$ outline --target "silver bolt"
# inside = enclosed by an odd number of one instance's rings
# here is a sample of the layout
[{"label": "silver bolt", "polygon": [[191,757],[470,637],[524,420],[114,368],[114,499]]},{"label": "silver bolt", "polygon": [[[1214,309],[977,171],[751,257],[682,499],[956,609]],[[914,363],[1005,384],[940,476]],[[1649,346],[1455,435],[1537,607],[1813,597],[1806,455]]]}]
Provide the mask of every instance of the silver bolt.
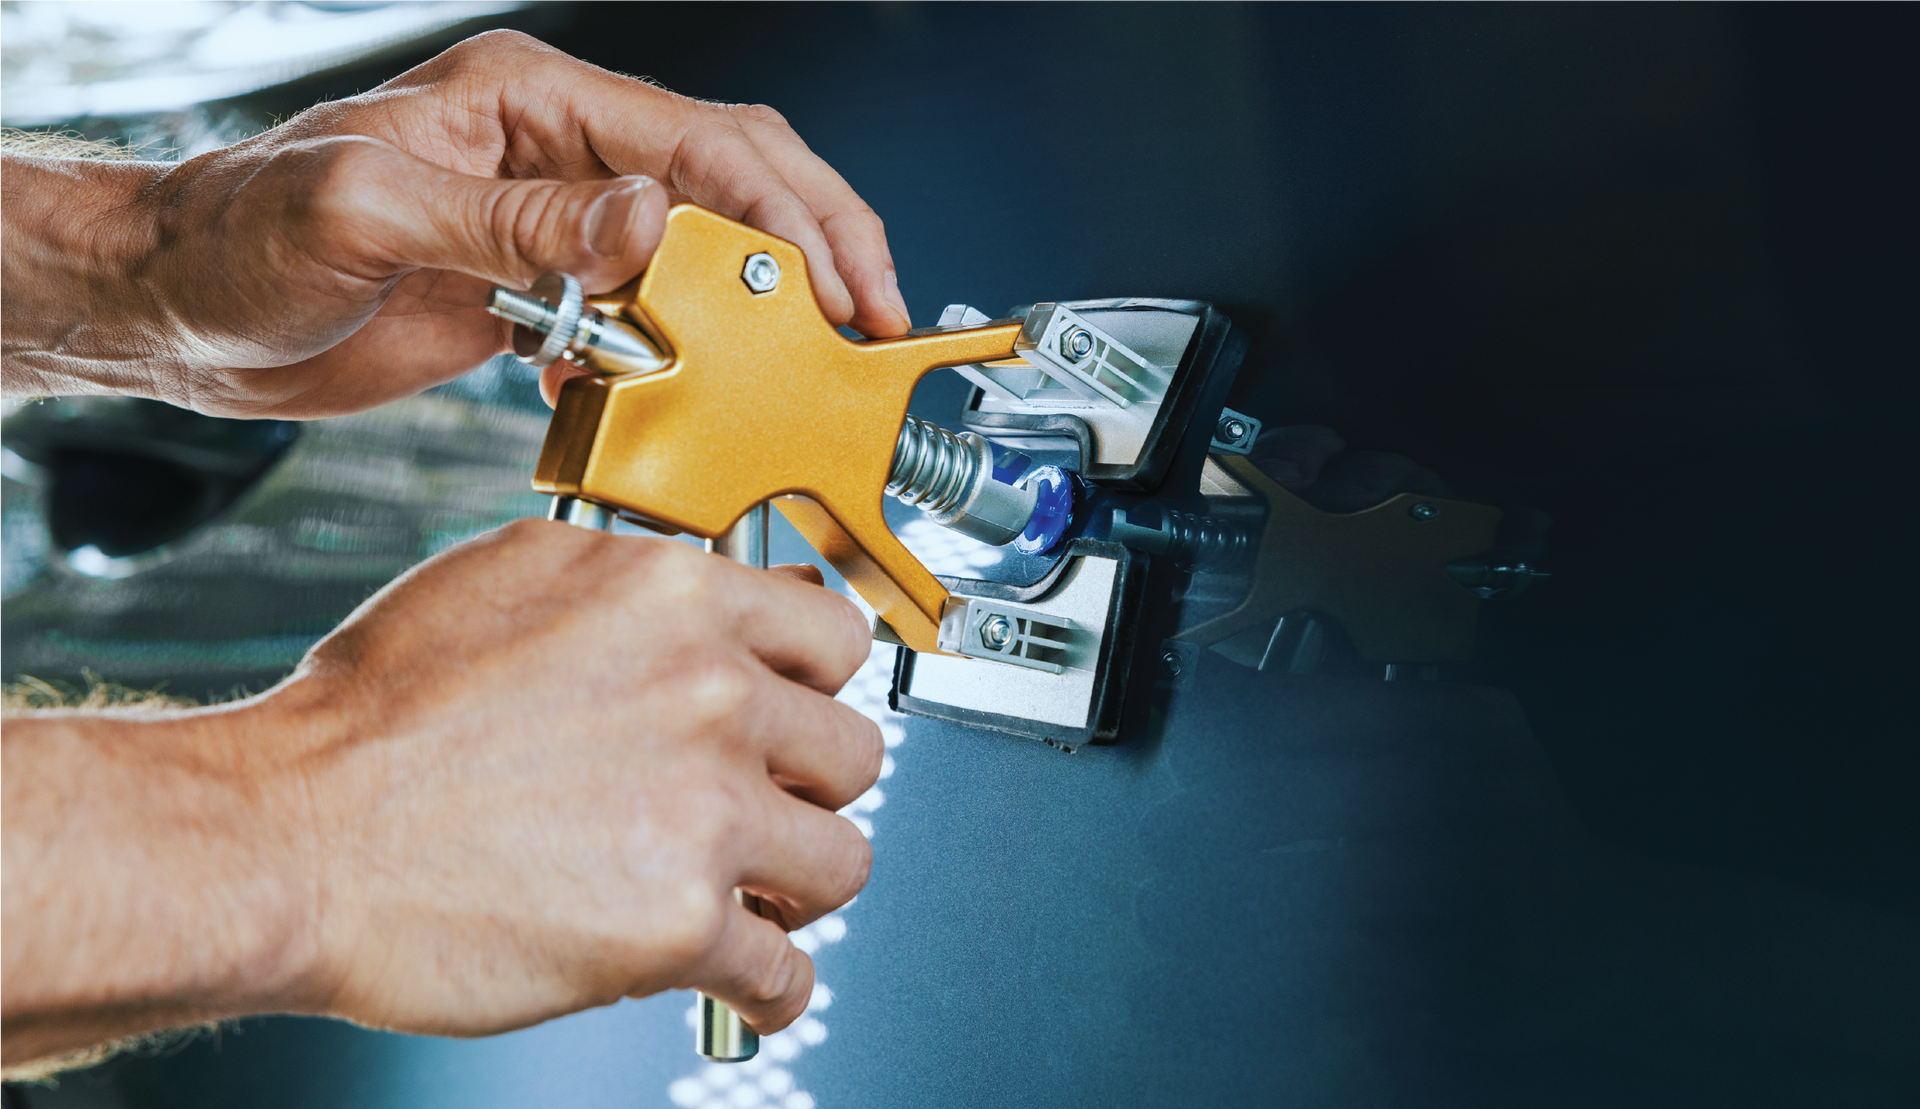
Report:
[{"label": "silver bolt", "polygon": [[1221,420],[1216,430],[1218,439],[1224,443],[1237,444],[1247,435],[1248,427],[1243,421],[1232,417],[1228,417]]},{"label": "silver bolt", "polygon": [[1179,652],[1174,650],[1167,650],[1161,655],[1162,670],[1168,678],[1178,678],[1184,669],[1184,662]]},{"label": "silver bolt", "polygon": [[1420,502],[1413,505],[1408,509],[1408,513],[1413,519],[1423,521],[1432,519],[1440,513],[1437,506],[1429,502]]},{"label": "silver bolt", "polygon": [[1083,360],[1091,354],[1094,348],[1094,340],[1090,332],[1083,328],[1075,327],[1066,332],[1060,340],[1060,348],[1063,355],[1071,361],[1076,362]]},{"label": "silver bolt", "polygon": [[983,645],[989,649],[997,651],[1005,648],[1013,639],[1013,628],[1008,618],[1002,615],[994,615],[982,622],[979,633]]},{"label": "silver bolt", "polygon": [[748,256],[742,274],[742,280],[755,294],[773,292],[777,287],[781,274],[779,263],[769,254],[763,252]]}]

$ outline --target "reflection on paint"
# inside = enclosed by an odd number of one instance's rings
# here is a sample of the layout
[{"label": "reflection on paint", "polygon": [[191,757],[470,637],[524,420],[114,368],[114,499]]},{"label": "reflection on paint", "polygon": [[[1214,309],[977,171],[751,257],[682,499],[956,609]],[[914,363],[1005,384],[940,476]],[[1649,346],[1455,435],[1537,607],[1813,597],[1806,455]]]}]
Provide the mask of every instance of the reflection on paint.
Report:
[{"label": "reflection on paint", "polygon": [[79,117],[173,111],[275,85],[448,30],[468,20],[508,12],[525,5],[515,0],[454,0],[442,3],[145,3],[111,2],[66,3],[45,1],[5,6],[1,35],[6,43],[2,73],[8,124],[51,124]]},{"label": "reflection on paint", "polygon": [[453,385],[357,415],[313,422],[267,475],[226,512],[154,551],[119,559],[90,546],[64,553],[51,550],[41,510],[46,477],[24,462],[5,480],[5,675],[75,680],[85,668],[132,687],[158,685],[191,696],[223,695],[235,686],[259,690],[278,680],[314,642],[374,591],[420,560],[518,517],[544,515],[546,502],[528,483],[547,420],[530,378],[498,359]]}]

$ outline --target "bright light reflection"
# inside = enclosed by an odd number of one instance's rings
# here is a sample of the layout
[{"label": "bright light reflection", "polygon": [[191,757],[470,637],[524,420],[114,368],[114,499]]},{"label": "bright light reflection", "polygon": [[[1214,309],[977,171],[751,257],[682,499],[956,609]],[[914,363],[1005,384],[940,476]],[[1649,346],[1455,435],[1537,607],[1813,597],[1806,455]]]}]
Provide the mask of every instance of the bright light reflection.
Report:
[{"label": "bright light reflection", "polygon": [[425,39],[472,20],[503,14],[523,6],[519,0],[459,0],[357,4],[255,3],[71,3],[31,0],[7,4],[0,16],[0,86],[4,86],[6,123],[27,126],[66,122],[86,116],[116,116],[175,111],[264,88],[347,63],[387,48]]}]

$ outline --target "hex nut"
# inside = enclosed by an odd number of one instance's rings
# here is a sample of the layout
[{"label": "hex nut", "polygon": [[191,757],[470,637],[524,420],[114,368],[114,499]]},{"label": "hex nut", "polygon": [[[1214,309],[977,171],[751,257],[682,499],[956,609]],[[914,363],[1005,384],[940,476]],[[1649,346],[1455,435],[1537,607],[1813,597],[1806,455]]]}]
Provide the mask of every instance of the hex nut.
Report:
[{"label": "hex nut", "polygon": [[759,294],[772,292],[777,288],[781,274],[778,262],[769,253],[761,252],[747,257],[741,276],[743,281],[752,292]]},{"label": "hex nut", "polygon": [[997,651],[1004,649],[1013,638],[1013,630],[1010,621],[1004,615],[993,615],[981,623],[979,634],[983,645],[989,649]]},{"label": "hex nut", "polygon": [[1075,327],[1069,330],[1061,337],[1060,344],[1061,353],[1072,362],[1082,361],[1092,353],[1095,344],[1092,335],[1085,328]]},{"label": "hex nut", "polygon": [[1221,442],[1232,445],[1237,445],[1247,436],[1249,429],[1244,421],[1232,417],[1228,417],[1221,420],[1216,430],[1216,436]]}]

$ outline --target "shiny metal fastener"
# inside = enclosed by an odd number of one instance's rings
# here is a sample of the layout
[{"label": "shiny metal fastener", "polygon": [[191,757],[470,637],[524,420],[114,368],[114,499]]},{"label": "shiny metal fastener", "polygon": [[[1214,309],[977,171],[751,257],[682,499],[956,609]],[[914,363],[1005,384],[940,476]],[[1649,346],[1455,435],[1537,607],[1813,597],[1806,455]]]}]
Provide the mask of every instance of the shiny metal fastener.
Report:
[{"label": "shiny metal fastener", "polygon": [[1215,427],[1209,448],[1211,452],[1245,455],[1250,453],[1261,432],[1263,425],[1258,419],[1228,408],[1223,408]]},{"label": "shiny metal fastener", "polygon": [[554,497],[549,508],[549,519],[567,523],[590,530],[611,531],[617,518],[613,511],[602,505],[572,497],[563,495]]},{"label": "shiny metal fastener", "polygon": [[781,271],[777,261],[770,254],[762,252],[754,254],[748,257],[742,272],[742,279],[751,291],[757,294],[769,293],[777,288],[781,275]]},{"label": "shiny metal fastener", "polygon": [[1423,521],[1435,518],[1439,513],[1438,507],[1430,502],[1419,502],[1409,507],[1408,515],[1414,519]]},{"label": "shiny metal fastener", "polygon": [[1093,337],[1087,329],[1077,327],[1068,331],[1060,340],[1060,349],[1063,355],[1075,362],[1082,361],[1092,353],[1095,345]]},{"label": "shiny metal fastener", "polygon": [[996,651],[1003,650],[1009,643],[1013,635],[1012,623],[1003,615],[994,615],[982,623],[980,630],[980,637],[984,646]]},{"label": "shiny metal fastener", "polygon": [[586,303],[580,282],[569,274],[548,272],[525,293],[495,285],[489,295],[488,312],[517,324],[514,337],[514,352],[532,367],[542,370],[560,357],[608,375],[654,371],[667,365],[666,355],[649,339],[630,324],[608,317]]}]

